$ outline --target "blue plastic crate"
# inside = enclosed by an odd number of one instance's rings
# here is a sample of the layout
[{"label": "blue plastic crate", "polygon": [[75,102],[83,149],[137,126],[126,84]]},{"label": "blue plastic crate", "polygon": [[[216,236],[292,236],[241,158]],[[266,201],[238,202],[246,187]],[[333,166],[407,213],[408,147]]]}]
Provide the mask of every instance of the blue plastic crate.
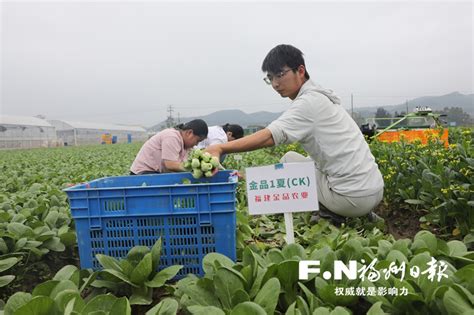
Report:
[{"label": "blue plastic crate", "polygon": [[[68,195],[72,216],[75,221],[79,251],[81,268],[101,269],[95,254],[103,254],[122,259],[132,247],[139,245],[152,247],[158,238],[162,238],[161,268],[173,265],[185,265],[177,277],[182,277],[189,273],[203,275],[202,259],[207,253],[216,252],[223,254],[235,261],[236,257],[236,200],[235,196],[236,178],[230,175],[232,171],[220,171],[214,177],[196,180],[188,173],[175,173],[151,175],[113,177],[103,178],[71,187],[64,190]],[[183,184],[184,179],[190,180],[192,184]]]}]

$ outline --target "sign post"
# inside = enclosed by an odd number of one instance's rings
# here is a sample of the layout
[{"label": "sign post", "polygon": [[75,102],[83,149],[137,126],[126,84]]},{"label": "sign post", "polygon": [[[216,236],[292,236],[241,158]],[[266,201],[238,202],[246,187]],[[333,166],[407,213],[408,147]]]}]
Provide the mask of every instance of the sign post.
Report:
[{"label": "sign post", "polygon": [[284,213],[286,232],[286,240],[288,244],[294,243],[293,218],[291,213],[318,210],[317,187],[315,176],[315,167],[312,161],[307,162],[289,163],[282,163],[273,165],[258,167],[246,168],[247,193],[249,208],[249,214],[254,215]]},{"label": "sign post", "polygon": [[293,221],[293,217],[291,212],[288,212],[284,213],[285,222],[286,234],[286,240],[287,244],[291,244],[294,243],[294,236]]}]

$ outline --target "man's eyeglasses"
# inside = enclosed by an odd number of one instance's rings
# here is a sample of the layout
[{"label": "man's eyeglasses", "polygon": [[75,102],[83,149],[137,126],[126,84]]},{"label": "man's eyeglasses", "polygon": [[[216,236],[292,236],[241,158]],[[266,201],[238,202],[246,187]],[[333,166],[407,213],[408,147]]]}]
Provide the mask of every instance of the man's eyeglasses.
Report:
[{"label": "man's eyeglasses", "polygon": [[271,85],[273,80],[281,80],[284,75],[288,72],[297,69],[295,68],[291,68],[282,71],[278,73],[273,75],[271,74],[267,74],[267,76],[262,79],[269,85]]}]

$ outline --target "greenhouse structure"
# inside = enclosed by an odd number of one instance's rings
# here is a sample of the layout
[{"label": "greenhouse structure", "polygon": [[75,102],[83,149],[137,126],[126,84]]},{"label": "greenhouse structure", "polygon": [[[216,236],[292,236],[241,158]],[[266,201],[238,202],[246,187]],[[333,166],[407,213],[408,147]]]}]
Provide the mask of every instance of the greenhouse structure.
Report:
[{"label": "greenhouse structure", "polygon": [[55,129],[51,124],[40,118],[24,116],[0,115],[0,149],[28,148],[47,147],[57,146],[58,144]]},{"label": "greenhouse structure", "polygon": [[55,127],[58,140],[64,146],[78,145],[97,144],[125,143],[138,142],[143,142],[147,140],[148,136],[146,130],[141,127],[110,124],[86,122],[75,122],[59,120],[48,120],[49,123]]}]

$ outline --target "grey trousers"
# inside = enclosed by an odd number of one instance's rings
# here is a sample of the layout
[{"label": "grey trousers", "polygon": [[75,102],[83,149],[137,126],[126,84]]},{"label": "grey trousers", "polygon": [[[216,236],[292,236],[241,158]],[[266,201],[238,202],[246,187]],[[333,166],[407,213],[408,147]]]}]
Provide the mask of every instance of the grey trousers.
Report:
[{"label": "grey trousers", "polygon": [[[376,193],[367,196],[359,197],[351,197],[342,195],[335,192],[329,187],[329,182],[326,175],[322,173],[316,168],[316,176],[318,201],[329,210],[339,215],[347,217],[358,217],[366,215],[376,207],[383,200],[383,189]],[[305,157],[297,152],[289,151],[280,159],[280,163],[305,162],[312,159],[309,157]]]}]

